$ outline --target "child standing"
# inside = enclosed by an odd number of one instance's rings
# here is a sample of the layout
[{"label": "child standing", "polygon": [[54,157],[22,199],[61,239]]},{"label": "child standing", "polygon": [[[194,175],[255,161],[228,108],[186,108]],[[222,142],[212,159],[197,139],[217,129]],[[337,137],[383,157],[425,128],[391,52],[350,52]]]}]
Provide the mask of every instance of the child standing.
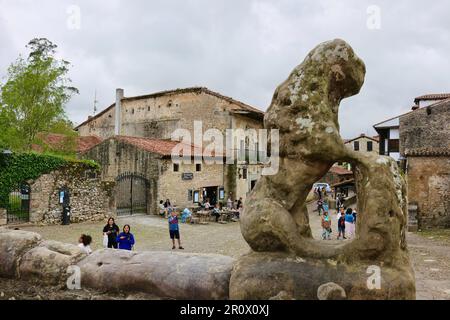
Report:
[{"label": "child standing", "polygon": [[328,212],[324,212],[324,214],[322,218],[321,223],[323,230],[322,236],[322,240],[331,240],[331,220],[328,214]]},{"label": "child standing", "polygon": [[176,249],[175,242],[175,238],[176,240],[177,238],[178,242],[179,249],[185,249],[181,246],[180,235],[179,230],[178,217],[175,211],[169,209],[169,211],[170,215],[168,220],[170,237],[172,240],[173,245],[172,249]]},{"label": "child standing", "polygon": [[118,235],[117,237],[117,241],[119,249],[132,251],[130,250],[132,250],[135,243],[134,235],[130,233],[130,226],[126,224],[123,228],[123,232]]}]

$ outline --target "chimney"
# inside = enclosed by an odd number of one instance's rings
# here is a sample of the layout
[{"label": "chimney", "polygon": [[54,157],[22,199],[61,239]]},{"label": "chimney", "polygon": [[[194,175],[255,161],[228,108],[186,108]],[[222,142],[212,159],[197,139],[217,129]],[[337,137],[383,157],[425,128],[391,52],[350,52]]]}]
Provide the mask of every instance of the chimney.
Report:
[{"label": "chimney", "polygon": [[115,113],[115,135],[120,135],[121,133],[121,101],[124,97],[124,90],[119,88],[117,89],[116,90],[116,94]]},{"label": "chimney", "polygon": [[412,105],[414,106],[410,109],[412,110],[414,110],[412,111],[416,110],[420,108],[419,104],[414,104],[416,105]]}]

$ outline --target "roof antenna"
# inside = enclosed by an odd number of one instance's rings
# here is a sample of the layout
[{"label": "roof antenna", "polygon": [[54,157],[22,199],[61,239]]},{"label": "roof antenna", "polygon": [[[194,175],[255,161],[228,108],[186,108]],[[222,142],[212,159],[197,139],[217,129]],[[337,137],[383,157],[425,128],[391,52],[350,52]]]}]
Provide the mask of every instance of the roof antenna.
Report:
[{"label": "roof antenna", "polygon": [[97,111],[97,103],[98,103],[96,90],[95,89],[94,100],[93,113],[94,117]]}]

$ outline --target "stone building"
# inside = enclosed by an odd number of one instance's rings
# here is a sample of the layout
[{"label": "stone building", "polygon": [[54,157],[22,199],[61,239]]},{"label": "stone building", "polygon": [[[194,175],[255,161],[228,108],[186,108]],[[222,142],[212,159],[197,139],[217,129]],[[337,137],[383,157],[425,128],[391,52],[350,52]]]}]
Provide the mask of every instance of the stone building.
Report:
[{"label": "stone building", "polygon": [[361,134],[361,135],[355,138],[347,140],[344,143],[346,147],[356,152],[361,152],[365,153],[368,152],[372,153],[379,154],[379,146],[378,137],[371,137],[364,135],[366,134]]},{"label": "stone building", "polygon": [[212,202],[225,201],[225,190],[227,165],[221,164],[213,164],[195,163],[193,156],[191,164],[181,163],[174,163],[171,158],[172,150],[178,143],[174,141],[139,137],[113,136],[84,153],[84,158],[97,159],[102,168],[102,178],[108,180],[117,180],[116,198],[118,214],[149,213],[154,214],[158,212],[158,201],[170,199],[171,203],[181,208],[188,207],[194,207],[206,197],[210,198]]},{"label": "stone building", "polygon": [[379,154],[390,156],[399,162],[402,160],[400,152],[401,147],[400,142],[400,118],[415,110],[429,106],[443,101],[450,98],[450,94],[446,93],[447,94],[430,94],[419,96],[414,99],[414,104],[409,112],[386,120],[376,124],[373,126],[379,136]]},{"label": "stone building", "polygon": [[[264,112],[238,101],[202,87],[194,87],[160,92],[136,97],[124,97],[123,89],[117,89],[116,102],[94,117],[90,117],[76,128],[81,136],[97,136],[106,140],[84,153],[83,157],[93,159],[108,167],[103,172],[104,178],[118,180],[125,171],[127,176],[141,176],[151,185],[148,198],[151,203],[145,211],[153,213],[159,200],[168,198],[180,206],[191,205],[207,197],[215,201],[225,200],[230,192],[235,200],[240,197],[245,198],[261,175],[263,167],[260,161],[249,163],[248,154],[260,151],[265,147],[258,144],[258,135],[253,135],[251,130],[263,129]],[[212,128],[221,136],[225,154],[234,153],[236,160],[234,164],[222,165],[208,165],[198,162],[191,167],[182,165],[175,169],[170,157],[170,150],[164,148],[176,146],[173,141],[184,141],[183,137],[174,134],[177,129],[183,129],[191,136],[191,144],[203,149],[209,142],[204,132]],[[231,145],[225,138],[230,128],[233,142]],[[117,148],[122,150],[120,154],[115,152]]]},{"label": "stone building", "polygon": [[419,228],[438,227],[450,227],[450,109],[450,99],[416,108],[399,118],[400,142],[400,153],[404,159],[408,184],[408,198],[410,206],[415,208]]}]

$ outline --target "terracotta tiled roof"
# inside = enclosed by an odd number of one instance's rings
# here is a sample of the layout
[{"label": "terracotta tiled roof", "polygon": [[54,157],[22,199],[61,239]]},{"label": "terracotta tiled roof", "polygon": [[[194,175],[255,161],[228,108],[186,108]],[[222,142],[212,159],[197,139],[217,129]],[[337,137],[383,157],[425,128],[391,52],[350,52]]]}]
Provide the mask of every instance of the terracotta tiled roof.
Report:
[{"label": "terracotta tiled roof", "polygon": [[[184,144],[182,142],[167,140],[156,139],[139,137],[123,136],[116,136],[109,139],[115,139],[123,142],[128,143],[140,149],[153,153],[159,154],[163,156],[171,156],[173,148],[179,144]],[[191,155],[194,156],[198,155],[202,157],[202,151],[198,150],[194,145],[190,145],[191,148]],[[213,151],[212,155],[214,158],[215,154]],[[219,157],[224,155],[218,154]],[[185,144],[185,146],[189,147],[189,145]]]},{"label": "terracotta tiled roof", "polygon": [[415,102],[417,103],[418,101],[425,100],[438,100],[449,99],[450,97],[450,93],[442,93],[438,94],[429,94],[420,96],[415,98]]},{"label": "terracotta tiled roof", "polygon": [[[192,88],[177,89],[158,92],[150,94],[132,97],[126,97],[121,100],[124,101],[129,101],[152,98],[169,95],[188,93],[205,93],[219,98],[229,102],[236,106],[230,106],[229,108],[231,112],[240,113],[250,113],[255,114],[261,117],[264,117],[264,112],[260,110],[249,105],[234,99],[220,94],[205,87],[190,87]],[[102,111],[98,114],[94,116],[89,118],[74,129],[76,129],[82,126],[99,117],[108,111],[116,105],[114,103]]]},{"label": "terracotta tiled roof", "polygon": [[405,151],[405,155],[408,156],[450,156],[450,149],[448,146],[447,148],[443,147],[423,147],[425,148],[406,149]]},{"label": "terracotta tiled roof", "polygon": [[[68,136],[61,134],[57,134],[52,133],[48,134],[39,134],[38,137],[42,140],[44,145],[52,149],[59,149],[63,147],[67,140]],[[82,153],[103,141],[99,136],[84,136],[82,137],[76,137],[76,151]],[[39,152],[42,152],[44,148],[40,145],[32,144],[32,150]]]},{"label": "terracotta tiled roof", "polygon": [[77,138],[77,151],[82,153],[90,149],[103,141],[101,137],[90,135],[92,136],[82,136]]},{"label": "terracotta tiled roof", "polygon": [[329,171],[335,174],[340,175],[348,175],[353,174],[353,172],[346,169],[342,167],[338,166],[332,166],[330,170]]}]

